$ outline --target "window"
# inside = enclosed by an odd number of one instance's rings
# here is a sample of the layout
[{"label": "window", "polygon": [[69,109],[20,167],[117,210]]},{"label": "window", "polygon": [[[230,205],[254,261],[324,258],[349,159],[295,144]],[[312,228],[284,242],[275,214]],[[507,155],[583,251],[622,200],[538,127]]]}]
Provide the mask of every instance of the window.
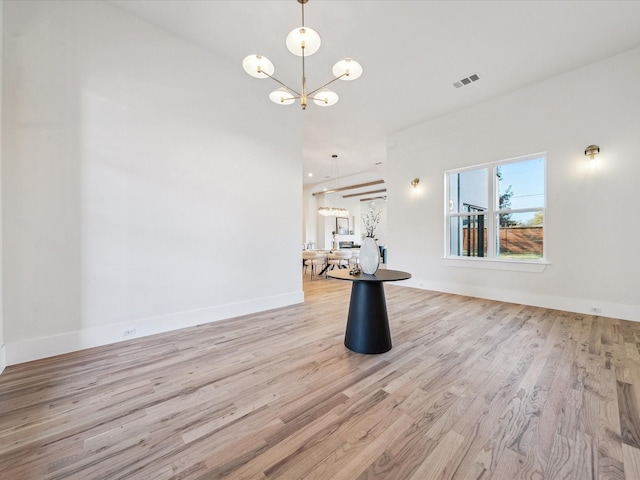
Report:
[{"label": "window", "polygon": [[545,174],[545,154],[537,154],[499,162],[446,172],[447,200],[446,218],[447,228],[447,257],[480,257],[505,260],[539,261],[544,259]]}]

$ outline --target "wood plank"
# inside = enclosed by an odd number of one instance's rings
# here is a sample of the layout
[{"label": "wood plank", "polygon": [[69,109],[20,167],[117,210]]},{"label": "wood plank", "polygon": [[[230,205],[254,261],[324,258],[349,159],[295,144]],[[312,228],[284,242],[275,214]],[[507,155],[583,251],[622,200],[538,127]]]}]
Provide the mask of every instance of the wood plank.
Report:
[{"label": "wood plank", "polygon": [[633,386],[623,382],[617,381],[617,395],[620,420],[620,432],[622,436],[623,443],[640,450],[640,399],[635,398]]},{"label": "wood plank", "polygon": [[325,190],[326,191],[312,193],[313,196],[333,193],[347,190],[361,188],[385,183],[384,180],[378,180],[374,181],[357,184]]},{"label": "wood plank", "polygon": [[623,444],[622,448],[623,450],[624,464],[625,478],[640,478],[640,449],[635,448],[629,445]]}]

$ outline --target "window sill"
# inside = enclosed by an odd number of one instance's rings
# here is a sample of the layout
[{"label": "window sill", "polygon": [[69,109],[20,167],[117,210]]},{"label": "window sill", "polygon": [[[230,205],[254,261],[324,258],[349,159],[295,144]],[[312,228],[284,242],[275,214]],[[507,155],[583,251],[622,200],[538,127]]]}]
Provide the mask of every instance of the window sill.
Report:
[{"label": "window sill", "polygon": [[469,258],[445,257],[443,260],[446,266],[473,268],[509,271],[516,271],[536,273],[543,273],[549,263],[541,260],[537,261],[527,261],[507,260],[483,258]]}]

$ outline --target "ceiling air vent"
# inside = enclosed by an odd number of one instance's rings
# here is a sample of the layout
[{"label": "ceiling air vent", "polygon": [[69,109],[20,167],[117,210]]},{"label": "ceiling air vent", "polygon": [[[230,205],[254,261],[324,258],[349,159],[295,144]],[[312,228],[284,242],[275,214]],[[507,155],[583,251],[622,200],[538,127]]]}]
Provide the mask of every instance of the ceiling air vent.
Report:
[{"label": "ceiling air vent", "polygon": [[467,85],[478,80],[479,80],[479,76],[476,74],[474,74],[466,78],[464,78],[452,84],[455,88],[459,88],[463,86]]}]

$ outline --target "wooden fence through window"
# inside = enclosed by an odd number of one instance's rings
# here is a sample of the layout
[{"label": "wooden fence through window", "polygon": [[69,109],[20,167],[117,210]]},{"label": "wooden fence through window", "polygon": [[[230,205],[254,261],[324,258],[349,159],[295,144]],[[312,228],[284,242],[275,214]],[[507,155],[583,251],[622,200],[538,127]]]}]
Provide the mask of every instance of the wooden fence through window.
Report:
[{"label": "wooden fence through window", "polygon": [[[516,226],[514,227],[503,227],[499,229],[499,242],[501,254],[525,255],[542,256],[543,252],[543,226],[522,227]],[[478,229],[473,229],[463,228],[463,236],[464,256],[478,256]],[[484,245],[483,252],[487,252],[487,233],[485,228],[482,236]],[[472,245],[473,247],[470,253],[467,250],[467,245]]]}]

